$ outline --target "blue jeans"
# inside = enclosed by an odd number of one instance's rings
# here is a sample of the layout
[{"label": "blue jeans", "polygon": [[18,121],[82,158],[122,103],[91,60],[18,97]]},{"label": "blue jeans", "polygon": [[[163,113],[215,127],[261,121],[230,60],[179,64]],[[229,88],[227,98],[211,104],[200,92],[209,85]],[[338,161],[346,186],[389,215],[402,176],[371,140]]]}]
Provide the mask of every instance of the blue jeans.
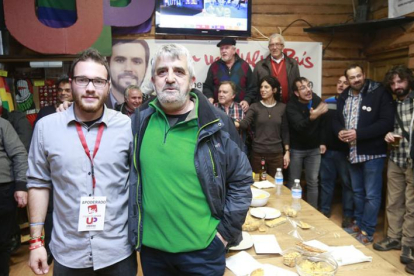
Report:
[{"label": "blue jeans", "polygon": [[325,214],[330,214],[332,201],[337,177],[338,175],[340,177],[342,184],[342,196],[343,216],[351,218],[353,217],[353,195],[351,183],[350,170],[350,164],[344,152],[328,150],[322,156],[321,160],[320,175],[321,184],[320,199],[320,210]]},{"label": "blue jeans", "polygon": [[382,174],[385,158],[379,158],[360,163],[351,164],[351,179],[354,196],[355,210],[354,215],[356,222],[360,229],[366,232],[370,237],[374,234],[377,223],[377,218],[381,203],[382,185]]},{"label": "blue jeans", "polygon": [[294,183],[294,179],[300,179],[303,166],[305,170],[305,175],[307,191],[307,202],[315,208],[318,209],[318,178],[321,158],[320,149],[316,147],[316,149],[305,150],[301,150],[291,149],[291,152],[289,168],[289,180],[288,185],[290,189]]},{"label": "blue jeans", "polygon": [[144,246],[143,245],[140,253],[142,269],[144,275],[161,275],[165,276],[184,275],[197,275],[220,276],[224,274],[225,270],[225,255],[226,251],[223,243],[216,235],[213,240],[207,248],[200,250],[190,252],[176,253],[171,253]]}]

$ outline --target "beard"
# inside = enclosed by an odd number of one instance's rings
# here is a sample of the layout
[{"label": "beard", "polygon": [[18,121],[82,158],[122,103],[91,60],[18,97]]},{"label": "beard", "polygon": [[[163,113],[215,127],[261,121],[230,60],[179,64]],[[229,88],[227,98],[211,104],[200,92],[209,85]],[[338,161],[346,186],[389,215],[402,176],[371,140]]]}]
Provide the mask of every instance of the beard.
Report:
[{"label": "beard", "polygon": [[[88,113],[93,113],[97,112],[102,109],[103,106],[108,97],[109,92],[102,95],[102,96],[97,102],[91,103],[84,103],[82,100],[81,95],[74,95],[74,101],[76,105],[82,111]],[[98,97],[100,96],[95,96]]]},{"label": "beard", "polygon": [[[189,88],[187,92],[185,92],[181,91],[179,87],[176,85],[170,85],[166,84],[162,89],[161,91],[156,90],[157,98],[161,105],[163,106],[167,106],[171,108],[179,108],[183,106],[186,102],[187,101],[190,90]],[[176,91],[170,91],[167,89],[173,89]]]},{"label": "beard", "polygon": [[409,89],[398,89],[394,91],[394,94],[399,98],[405,97],[410,91]]}]

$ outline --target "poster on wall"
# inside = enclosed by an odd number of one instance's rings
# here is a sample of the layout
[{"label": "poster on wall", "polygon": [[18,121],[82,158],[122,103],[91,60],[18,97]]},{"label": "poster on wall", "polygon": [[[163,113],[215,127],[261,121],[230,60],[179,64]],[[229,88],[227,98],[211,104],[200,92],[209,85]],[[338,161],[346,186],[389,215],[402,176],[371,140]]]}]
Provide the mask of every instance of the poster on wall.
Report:
[{"label": "poster on wall", "polygon": [[393,18],[405,15],[414,12],[414,1],[412,0],[388,0],[388,18]]},{"label": "poster on wall", "polygon": [[[123,103],[123,94],[126,88],[130,85],[139,85],[145,94],[152,91],[151,76],[151,65],[153,56],[159,47],[164,44],[175,43],[179,43],[185,46],[191,53],[194,63],[196,75],[196,80],[194,87],[201,91],[203,83],[206,78],[209,67],[214,61],[220,58],[219,48],[215,46],[220,40],[186,40],[182,41],[172,40],[162,40],[150,39],[146,40],[115,40],[112,49],[112,55],[109,59],[112,82],[111,94],[106,106],[112,106],[116,103]],[[297,60],[299,65],[300,74],[314,83],[314,92],[320,96],[322,85],[322,43],[318,42],[286,42],[284,51],[286,55]],[[238,55],[249,63],[253,71],[257,62],[265,58],[269,55],[268,46],[268,41],[238,41],[236,46]]]}]

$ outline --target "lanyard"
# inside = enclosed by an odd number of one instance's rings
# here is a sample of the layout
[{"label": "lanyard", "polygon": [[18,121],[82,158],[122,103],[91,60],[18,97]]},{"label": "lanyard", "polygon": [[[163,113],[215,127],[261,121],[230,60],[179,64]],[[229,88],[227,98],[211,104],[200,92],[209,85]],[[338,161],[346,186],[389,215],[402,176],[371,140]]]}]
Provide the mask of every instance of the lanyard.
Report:
[{"label": "lanyard", "polygon": [[104,124],[102,122],[99,126],[99,127],[94,149],[93,156],[91,157],[87,143],[81,127],[80,123],[76,122],[76,127],[80,140],[85,152],[89,159],[91,163],[91,170],[93,189],[93,196],[96,185],[96,180],[94,172],[94,165],[93,161],[99,149],[100,144],[103,133],[104,128]]}]

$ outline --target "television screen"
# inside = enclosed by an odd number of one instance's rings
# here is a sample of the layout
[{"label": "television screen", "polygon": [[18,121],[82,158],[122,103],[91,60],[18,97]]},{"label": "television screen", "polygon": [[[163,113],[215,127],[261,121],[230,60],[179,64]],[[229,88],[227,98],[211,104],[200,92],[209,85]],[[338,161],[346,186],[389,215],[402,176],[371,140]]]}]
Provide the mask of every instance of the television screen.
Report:
[{"label": "television screen", "polygon": [[156,26],[156,34],[196,35],[217,36],[236,36],[247,37],[251,35],[251,10],[252,0],[157,0],[155,24]]}]

